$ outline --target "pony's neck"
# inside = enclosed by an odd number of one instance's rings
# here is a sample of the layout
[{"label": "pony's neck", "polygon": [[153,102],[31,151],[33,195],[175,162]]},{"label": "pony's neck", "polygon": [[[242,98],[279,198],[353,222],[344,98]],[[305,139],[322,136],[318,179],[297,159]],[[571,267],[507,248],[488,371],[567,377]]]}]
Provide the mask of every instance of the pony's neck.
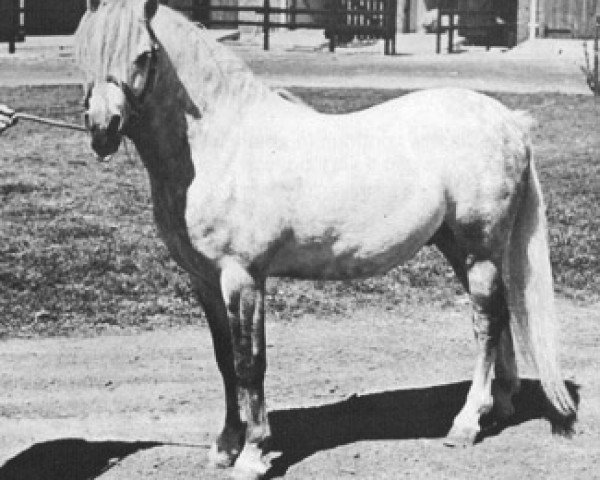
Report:
[{"label": "pony's neck", "polygon": [[[147,100],[139,119],[130,134],[154,182],[158,185],[165,185],[173,181],[179,184],[188,184],[193,176],[192,159],[192,145],[196,150],[197,161],[205,145],[227,143],[226,135],[235,134],[235,127],[243,116],[252,114],[257,105],[271,100],[282,101],[269,88],[255,77],[244,63],[232,52],[224,46],[206,37],[203,31],[179,14],[162,6],[152,22],[152,27],[160,46],[156,83]],[[224,161],[216,158],[201,158],[202,162]]]},{"label": "pony's neck", "polygon": [[227,111],[247,109],[266,98],[271,94],[267,86],[257,79],[241,59],[223,45],[207,37],[205,32],[176,12],[162,7],[153,22],[153,27],[164,51],[169,66],[176,78],[170,79],[179,85],[168,85],[170,92],[175,87],[182,89],[181,95],[186,96],[194,105],[200,115],[204,118]]}]

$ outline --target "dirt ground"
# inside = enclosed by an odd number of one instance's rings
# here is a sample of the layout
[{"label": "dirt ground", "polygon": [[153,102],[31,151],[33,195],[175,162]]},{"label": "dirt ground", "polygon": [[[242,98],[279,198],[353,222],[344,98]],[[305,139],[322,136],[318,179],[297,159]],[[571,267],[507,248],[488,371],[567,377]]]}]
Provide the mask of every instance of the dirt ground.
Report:
[{"label": "dirt ground", "polygon": [[[373,308],[355,311],[350,317],[307,315],[288,322],[268,322],[269,371],[266,385],[275,450],[282,452],[274,467],[274,475],[291,479],[324,478],[538,478],[600,479],[600,381],[597,374],[600,339],[595,306],[582,307],[562,300],[558,305],[563,331],[563,366],[571,385],[580,384],[580,418],[572,439],[552,436],[537,383],[527,379],[518,400],[515,424],[502,429],[490,425],[482,442],[469,449],[449,449],[438,440],[445,434],[466,393],[474,354],[466,305],[442,310],[416,308],[408,315],[399,317]],[[205,469],[208,448],[223,419],[223,403],[220,379],[214,363],[208,329],[201,326],[131,335],[60,339],[12,340],[3,343],[0,358],[4,370],[0,375],[0,449],[0,479],[45,480],[98,478],[103,479],[228,479],[227,472]]]}]

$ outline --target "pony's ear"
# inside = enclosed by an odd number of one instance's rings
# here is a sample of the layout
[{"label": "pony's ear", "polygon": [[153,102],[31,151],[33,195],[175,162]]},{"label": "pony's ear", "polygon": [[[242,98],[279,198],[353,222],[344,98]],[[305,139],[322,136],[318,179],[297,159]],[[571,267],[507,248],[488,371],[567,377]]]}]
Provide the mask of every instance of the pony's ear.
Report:
[{"label": "pony's ear", "polygon": [[149,21],[153,18],[157,11],[158,10],[159,2],[158,0],[147,0],[145,1],[144,10],[144,14],[147,21]]},{"label": "pony's ear", "polygon": [[97,10],[101,0],[87,0],[87,9],[91,11],[93,11]]}]

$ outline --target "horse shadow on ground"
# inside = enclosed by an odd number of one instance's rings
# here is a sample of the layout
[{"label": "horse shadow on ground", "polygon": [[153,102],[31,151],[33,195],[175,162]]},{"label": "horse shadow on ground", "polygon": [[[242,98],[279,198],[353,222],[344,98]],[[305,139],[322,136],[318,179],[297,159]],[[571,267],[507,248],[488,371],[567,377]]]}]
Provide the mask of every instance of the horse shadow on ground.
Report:
[{"label": "horse shadow on ground", "polygon": [[[430,438],[443,438],[451,428],[452,422],[464,403],[471,382],[465,381],[457,383],[413,389],[392,391],[356,396],[335,404],[299,409],[272,411],[269,416],[272,433],[271,450],[282,454],[272,462],[268,478],[282,477],[289,467],[317,452],[363,440],[374,440]],[[572,423],[561,421],[554,415],[542,390],[539,380],[523,379],[520,392],[513,398],[516,413],[507,422],[500,424],[491,415],[481,420],[482,430],[478,441],[496,435],[506,428],[534,419],[545,418],[549,420],[554,431],[568,433]],[[579,403],[578,385],[567,380],[566,385],[575,403]]]},{"label": "horse shadow on ground", "polygon": [[[268,478],[282,477],[289,467],[318,452],[358,441],[394,439],[441,438],[445,436],[464,401],[471,382],[464,381],[458,383],[353,396],[346,400],[332,404],[307,408],[274,411],[269,414],[272,433],[271,449],[282,454],[272,462]],[[135,442],[113,441],[93,442],[75,438],[56,440],[35,444],[6,462],[0,469],[0,480],[84,480],[97,478],[121,460],[139,451],[167,445],[161,442]],[[538,380],[523,379],[521,390],[514,398],[516,413],[507,424],[497,424],[492,418],[482,419],[482,439],[497,434],[505,428],[538,418],[547,418],[556,429],[564,428],[551,413]],[[579,403],[578,385],[567,381],[567,387],[575,402]]]},{"label": "horse shadow on ground", "polygon": [[0,480],[86,480],[96,478],[109,469],[122,459],[139,451],[164,445],[158,442],[133,442],[113,441],[93,442],[74,438],[49,441],[36,444],[9,460],[0,469]]}]

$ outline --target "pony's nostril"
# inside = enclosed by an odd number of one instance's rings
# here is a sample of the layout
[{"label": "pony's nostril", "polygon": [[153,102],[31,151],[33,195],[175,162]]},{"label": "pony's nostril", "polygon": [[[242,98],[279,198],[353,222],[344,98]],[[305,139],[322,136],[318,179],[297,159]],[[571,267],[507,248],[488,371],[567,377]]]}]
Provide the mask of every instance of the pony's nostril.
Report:
[{"label": "pony's nostril", "polygon": [[111,134],[115,134],[119,133],[119,129],[121,121],[121,117],[118,115],[113,115],[107,128],[107,133]]}]

